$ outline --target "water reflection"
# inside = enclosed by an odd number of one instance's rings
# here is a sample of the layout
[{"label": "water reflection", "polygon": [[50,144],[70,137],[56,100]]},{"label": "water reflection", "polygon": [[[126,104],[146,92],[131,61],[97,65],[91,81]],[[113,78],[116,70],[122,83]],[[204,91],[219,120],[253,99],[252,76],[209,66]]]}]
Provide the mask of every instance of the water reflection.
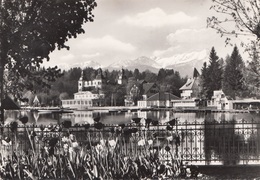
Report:
[{"label": "water reflection", "polygon": [[5,124],[18,119],[23,116],[27,116],[29,120],[28,124],[42,124],[44,125],[60,123],[65,120],[71,120],[73,124],[82,124],[86,123],[93,124],[94,122],[93,118],[100,117],[100,121],[105,124],[114,124],[131,123],[131,119],[137,117],[147,119],[157,120],[163,123],[170,121],[174,118],[178,118],[178,125],[174,128],[179,134],[181,138],[181,143],[180,152],[184,160],[190,161],[194,164],[222,164],[227,165],[260,163],[260,114],[240,113],[186,113],[170,111],[156,111],[118,112],[98,111],[75,111],[72,113],[65,113],[61,114],[57,113],[49,113],[25,111],[5,111],[5,117],[6,119]]},{"label": "water reflection", "polygon": [[23,116],[27,116],[29,119],[29,123],[40,124],[57,123],[70,119],[74,123],[93,123],[93,118],[98,116],[101,117],[101,121],[105,124],[111,124],[130,123],[132,118],[138,117],[147,119],[148,118],[159,121],[162,123],[166,122],[174,118],[177,118],[179,123],[192,122],[196,121],[201,123],[205,121],[209,121],[209,122],[213,121],[220,122],[225,121],[240,120],[244,119],[249,120],[255,119],[253,120],[260,122],[260,114],[240,113],[188,113],[169,111],[146,111],[128,112],[130,111],[124,112],[113,112],[111,113],[107,111],[75,111],[72,113],[54,113],[46,112],[24,111],[5,111],[5,122],[7,123],[13,120],[16,120]]}]

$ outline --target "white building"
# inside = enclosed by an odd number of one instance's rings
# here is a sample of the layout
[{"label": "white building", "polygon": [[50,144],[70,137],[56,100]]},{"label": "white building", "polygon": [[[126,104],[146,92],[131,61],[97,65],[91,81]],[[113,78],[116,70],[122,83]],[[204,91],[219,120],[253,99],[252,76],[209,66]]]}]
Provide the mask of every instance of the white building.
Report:
[{"label": "white building", "polygon": [[62,105],[64,108],[81,109],[87,109],[88,107],[95,106],[100,106],[102,103],[103,97],[104,99],[104,94],[96,94],[89,91],[81,91],[83,92],[78,92],[74,94],[74,99],[64,100],[62,100]]},{"label": "white building", "polygon": [[200,90],[200,75],[197,70],[198,69],[194,68],[193,77],[188,79],[187,82],[179,89],[182,91],[181,96],[182,99],[195,99],[199,96]]},{"label": "white building", "polygon": [[125,75],[123,67],[119,72],[117,82],[119,84],[126,84],[127,82],[126,76]]},{"label": "white building", "polygon": [[197,107],[196,102],[194,99],[182,99],[178,100],[172,100],[171,103],[173,108],[195,108]]},{"label": "white building", "polygon": [[[100,90],[102,87],[102,77],[101,70],[99,70],[98,74],[94,80],[90,81],[85,81],[83,75],[83,70],[80,78],[78,81],[78,92],[76,93],[74,93],[74,99],[62,100],[62,107],[66,108],[79,109],[87,109],[88,107],[95,106],[102,106],[103,104],[104,99],[104,95],[102,91]],[[85,91],[86,88],[90,88],[92,90]]]},{"label": "white building", "polygon": [[102,87],[102,81],[103,83],[102,77],[102,73],[100,69],[98,72],[98,74],[94,80],[87,81],[85,80],[84,79],[83,71],[82,71],[80,79],[78,81],[78,91],[84,91],[85,88],[94,88],[98,89],[96,88],[101,89]]},{"label": "white building", "polygon": [[197,105],[196,99],[199,97],[200,91],[200,75],[196,68],[194,68],[193,77],[188,79],[186,82],[180,89],[182,91],[180,100],[172,100],[172,102],[171,102],[174,108],[195,108]]},{"label": "white building", "polygon": [[233,109],[233,104],[230,98],[226,96],[222,90],[216,90],[213,92],[213,96],[212,96],[211,100],[209,100],[207,104],[208,106],[208,107],[220,110],[226,110]]},{"label": "white building", "polygon": [[164,92],[159,92],[155,94],[146,99],[138,101],[138,107],[144,108],[149,107],[172,107],[172,103],[170,103],[174,100],[176,100],[180,99],[180,98],[170,93]]}]

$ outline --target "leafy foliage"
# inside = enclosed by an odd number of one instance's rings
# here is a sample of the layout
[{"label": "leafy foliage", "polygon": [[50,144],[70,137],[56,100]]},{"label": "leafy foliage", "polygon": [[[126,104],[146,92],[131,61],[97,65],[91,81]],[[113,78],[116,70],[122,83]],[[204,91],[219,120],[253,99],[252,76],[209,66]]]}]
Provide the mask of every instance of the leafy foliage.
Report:
[{"label": "leafy foliage", "polygon": [[257,92],[259,89],[260,69],[259,68],[260,60],[258,54],[255,49],[259,49],[260,45],[260,23],[259,19],[260,9],[260,4],[258,0],[212,0],[213,2],[211,9],[215,10],[218,13],[223,14],[222,18],[214,16],[207,19],[208,26],[212,28],[217,30],[217,33],[221,34],[221,36],[228,36],[226,39],[226,43],[229,44],[231,39],[230,37],[246,36],[249,37],[247,42],[241,42],[241,46],[245,46],[245,50],[249,53],[250,60],[247,69],[247,80],[248,86],[257,88],[251,88],[252,93],[249,94],[253,95],[257,95]]},{"label": "leafy foliage", "polygon": [[[228,35],[232,35],[237,37],[239,35],[243,35],[256,37],[258,41],[260,38],[260,29],[259,16],[260,10],[259,1],[257,0],[212,0],[213,2],[213,6],[212,4],[211,9],[215,10],[217,13],[224,14],[224,15],[223,19],[214,16],[207,19],[208,26],[217,30],[217,32],[221,34],[221,36]],[[227,38],[226,41],[228,44],[231,38]],[[229,28],[231,24],[233,28]]]},{"label": "leafy foliage", "polygon": [[[149,76],[153,77],[152,80],[146,82],[156,83],[161,86],[163,91],[169,92],[179,96],[180,94],[179,88],[186,82],[186,78],[181,78],[178,71],[170,70],[165,70],[166,74],[165,79],[161,81],[157,81],[157,75],[149,71],[140,72],[137,68],[134,72],[128,70],[124,70],[124,78],[126,78],[127,83],[121,84],[117,84],[117,80],[119,71],[113,70],[114,71],[103,70],[103,80],[102,91],[105,95],[105,105],[110,106],[111,102],[112,95],[113,93],[113,103],[119,106],[124,105],[124,99],[126,95],[130,93],[131,88],[135,85],[139,88],[139,94],[136,94],[136,101],[142,97],[143,90],[141,85],[142,79]],[[72,68],[66,71],[63,71],[64,76],[57,78],[55,82],[50,83],[51,89],[44,88],[40,88],[36,89],[35,93],[40,95],[46,94],[45,98],[46,98],[47,105],[52,105],[51,103],[54,99],[55,105],[60,105],[60,100],[63,99],[66,94],[65,99],[69,99],[74,97],[74,93],[78,92],[78,81],[81,75],[82,69],[84,72],[84,79],[89,81],[94,79],[98,71],[90,67],[88,67],[83,69],[79,68]],[[136,78],[137,75],[140,79]],[[92,74],[94,74],[92,78]]]},{"label": "leafy foliage", "polygon": [[250,96],[260,96],[260,61],[259,50],[258,46],[254,45],[250,54],[252,60],[248,63],[248,65],[246,69],[247,74],[246,75],[246,82],[248,83],[248,87],[250,92]]},{"label": "leafy foliage", "polygon": [[0,16],[1,22],[0,35],[1,39],[0,43],[1,49],[1,66],[8,70],[7,73],[9,77],[8,82],[9,82],[8,86],[14,85],[23,88],[27,88],[31,90],[36,86],[47,86],[49,81],[54,81],[56,77],[60,77],[61,73],[57,67],[43,68],[39,69],[44,60],[50,61],[49,54],[56,49],[69,48],[65,43],[72,37],[76,38],[78,34],[84,33],[84,29],[82,27],[83,23],[93,21],[94,16],[92,11],[96,5],[95,0],[66,0],[62,1],[58,0],[9,0],[7,1],[1,1],[1,12]]}]

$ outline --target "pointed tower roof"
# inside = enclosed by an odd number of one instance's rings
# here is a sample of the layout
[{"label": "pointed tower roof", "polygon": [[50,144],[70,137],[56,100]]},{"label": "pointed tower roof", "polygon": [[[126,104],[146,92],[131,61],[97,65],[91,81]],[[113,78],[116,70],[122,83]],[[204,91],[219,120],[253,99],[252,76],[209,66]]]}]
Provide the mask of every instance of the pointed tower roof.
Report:
[{"label": "pointed tower roof", "polygon": [[39,99],[38,99],[37,95],[36,95],[33,101],[33,103],[40,103]]},{"label": "pointed tower roof", "polygon": [[195,67],[193,73],[193,78],[196,78],[200,76],[200,75],[197,69]]},{"label": "pointed tower roof", "polygon": [[96,77],[97,80],[102,80],[102,69],[100,67],[98,70],[98,73]]},{"label": "pointed tower roof", "polygon": [[84,77],[83,69],[81,72],[81,76],[79,80],[82,81],[83,79],[83,75]]}]

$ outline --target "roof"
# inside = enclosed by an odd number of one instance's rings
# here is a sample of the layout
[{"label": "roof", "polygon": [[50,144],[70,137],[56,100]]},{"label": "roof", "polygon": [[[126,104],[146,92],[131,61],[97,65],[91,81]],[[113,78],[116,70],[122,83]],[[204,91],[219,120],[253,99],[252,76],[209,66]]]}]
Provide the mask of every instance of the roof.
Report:
[{"label": "roof", "polygon": [[143,83],[144,94],[148,94],[146,93],[152,88],[155,83],[145,83],[144,85]]},{"label": "roof", "polygon": [[85,95],[94,94],[90,91],[82,91],[74,93],[74,95]]},{"label": "roof", "polygon": [[148,82],[144,80],[143,80],[138,80],[139,85],[140,84],[144,84]]},{"label": "roof", "polygon": [[3,99],[2,104],[3,104],[2,108],[6,110],[16,110],[21,108],[8,96],[7,96]]},{"label": "roof", "polygon": [[193,79],[189,78],[185,84],[179,89],[182,90],[191,90],[195,81],[194,77]]},{"label": "roof", "polygon": [[200,75],[197,69],[195,67],[193,73],[193,78],[196,78],[200,76]]},{"label": "roof", "polygon": [[33,101],[33,103],[40,103],[39,99],[38,99],[37,95],[36,95]]},{"label": "roof", "polygon": [[96,76],[96,80],[102,80],[102,76],[103,75],[99,74]]},{"label": "roof", "polygon": [[234,100],[231,102],[236,103],[260,103],[260,99],[243,99],[239,100]]},{"label": "roof", "polygon": [[182,90],[191,90],[192,89],[195,82],[198,78],[200,75],[197,69],[195,67],[193,73],[193,78],[189,78],[185,84],[179,89]]},{"label": "roof", "polygon": [[81,74],[79,81],[82,81],[84,77],[84,73],[82,69]]},{"label": "roof", "polygon": [[175,100],[182,99],[170,93],[164,92],[160,92],[158,93],[157,93],[148,98],[147,101],[159,101],[157,100],[162,101],[171,100]]}]

